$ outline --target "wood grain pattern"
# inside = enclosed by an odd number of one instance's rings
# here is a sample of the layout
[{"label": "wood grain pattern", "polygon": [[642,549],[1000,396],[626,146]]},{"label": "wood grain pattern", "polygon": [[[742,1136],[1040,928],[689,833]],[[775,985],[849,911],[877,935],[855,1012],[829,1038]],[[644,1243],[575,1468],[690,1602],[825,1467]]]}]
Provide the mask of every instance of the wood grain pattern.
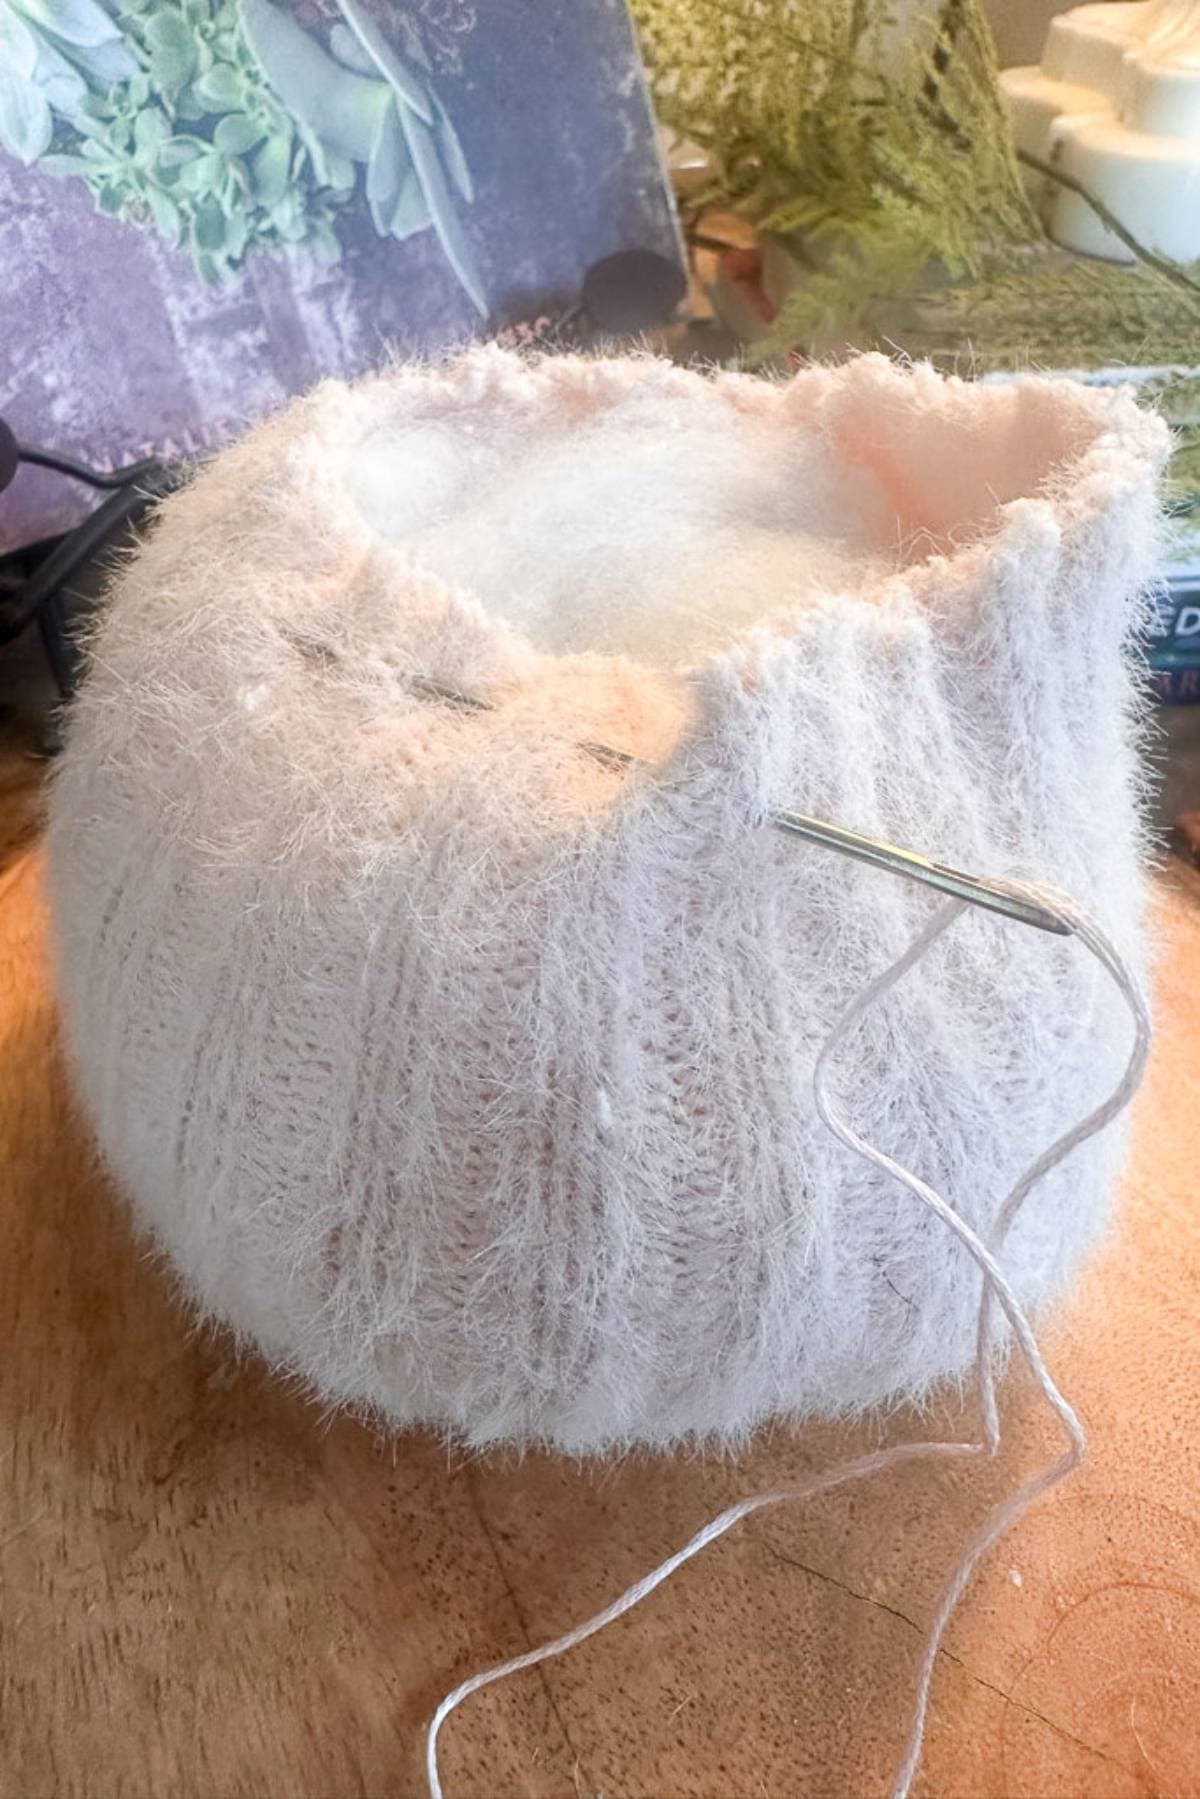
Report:
[{"label": "wood grain pattern", "polygon": [[[734,1496],[909,1427],[900,1419],[863,1428],[774,1433],[737,1465],[666,1459],[581,1467],[550,1458],[462,1460],[424,1436],[382,1442],[351,1420],[325,1417],[214,1333],[192,1329],[97,1168],[71,1107],[57,1054],[38,849],[20,848],[19,801],[34,771],[0,786],[6,866],[0,878],[0,1470],[0,1795],[148,1799],[418,1799],[422,1727],[438,1697],[467,1672],[561,1630],[605,1600]],[[1117,1230],[1045,1337],[1050,1361],[1090,1425],[1093,1449],[1084,1471],[990,1556],[954,1623],[938,1669],[921,1792],[956,1799],[1184,1799],[1200,1793],[1200,1258],[1196,1226],[1200,1055],[1200,884],[1163,887],[1159,1035]],[[998,1467],[902,1469],[865,1487],[759,1518],[701,1558],[638,1612],[567,1658],[472,1699],[444,1733],[444,1779],[451,1799],[795,1799],[883,1793],[905,1729],[921,1631],[969,1523],[1050,1449],[1054,1436],[1028,1383],[1014,1377],[1005,1389],[1009,1449]],[[923,1428],[953,1425],[950,1401]]]}]

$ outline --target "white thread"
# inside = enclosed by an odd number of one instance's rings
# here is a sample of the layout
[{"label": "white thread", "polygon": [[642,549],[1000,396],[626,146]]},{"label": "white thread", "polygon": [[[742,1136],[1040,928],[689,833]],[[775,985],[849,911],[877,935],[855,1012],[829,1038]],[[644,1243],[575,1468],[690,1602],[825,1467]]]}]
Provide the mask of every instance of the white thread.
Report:
[{"label": "white thread", "polygon": [[1087,1446],[1081,1423],[1046,1369],[1024,1311],[995,1259],[1025,1199],[1041,1179],[1078,1146],[1117,1116],[1131,1100],[1144,1072],[1151,1030],[1147,1005],[1128,966],[1102,930],[1068,897],[1036,884],[1008,882],[1008,891],[1039,903],[1068,926],[1108,972],[1129,1008],[1134,1024],[1134,1041],[1122,1078],[1109,1097],[1038,1156],[1016,1182],[1001,1207],[988,1246],[919,1178],[859,1137],[832,1109],[823,1080],[833,1051],[869,1006],[893,986],[966,907],[957,900],[939,910],[907,951],[859,996],[831,1033],[818,1059],[814,1080],[816,1104],[825,1123],[843,1143],[897,1179],[932,1209],[963,1243],[984,1274],[976,1364],[984,1428],[977,1450],[995,1454],[1001,1442],[995,1397],[993,1301],[999,1301],[1034,1377],[1062,1422],[1071,1444],[1066,1453],[996,1508],[968,1544],[946,1588],[925,1641],[909,1738],[893,1791],[895,1799],[905,1799],[919,1763],[932,1674],[945,1627],[980,1557],[1034,1502],[1080,1464]]},{"label": "white thread", "polygon": [[996,1454],[1001,1442],[995,1394],[995,1304],[1001,1308],[1036,1381],[1065,1428],[1070,1445],[1063,1455],[995,1508],[967,1546],[943,1594],[927,1636],[919,1672],[912,1724],[893,1790],[893,1799],[906,1799],[920,1759],[933,1670],[945,1627],[979,1560],[1013,1522],[1080,1463],[1087,1447],[1082,1424],[1045,1366],[1028,1319],[996,1258],[1025,1199],[1047,1172],[1119,1114],[1131,1100],[1144,1072],[1150,1040],[1149,1011],[1131,970],[1101,928],[1068,897],[1035,883],[1009,882],[1009,891],[1035,901],[1061,920],[1107,971],[1130,1010],[1135,1036],[1123,1076],[1111,1095],[1033,1161],[1007,1195],[986,1245],[938,1193],[897,1162],[862,1139],[836,1111],[825,1084],[831,1057],[866,1011],[893,987],[966,908],[958,899],[940,907],[906,951],[866,987],[830,1032],[814,1070],[814,1096],[821,1119],[844,1145],[896,1179],[935,1213],[967,1249],[983,1275],[976,1367],[983,1427],[980,1441],[901,1443],[773,1492],[746,1497],[706,1524],[683,1546],[590,1619],[544,1645],[471,1676],[441,1701],[427,1729],[426,1768],[430,1799],[444,1799],[436,1744],[443,1722],[466,1698],[499,1680],[565,1653],[631,1610],[694,1556],[746,1517],[789,1499],[801,1499],[911,1459]]}]

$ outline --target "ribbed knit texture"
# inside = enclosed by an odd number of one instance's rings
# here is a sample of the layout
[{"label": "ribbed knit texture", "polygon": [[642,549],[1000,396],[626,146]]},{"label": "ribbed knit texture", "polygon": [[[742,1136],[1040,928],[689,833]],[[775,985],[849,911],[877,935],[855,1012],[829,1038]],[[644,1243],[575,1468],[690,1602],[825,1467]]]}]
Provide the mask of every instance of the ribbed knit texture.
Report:
[{"label": "ribbed knit texture", "polygon": [[[703,377],[648,360],[524,362],[484,351],[444,369],[401,367],[351,387],[329,383],[231,449],[166,505],[103,618],[55,786],[50,841],[61,999],[78,1088],[107,1160],[194,1301],[328,1397],[481,1443],[547,1441],[575,1451],[744,1432],[769,1415],[846,1412],[928,1389],[971,1363],[980,1281],[964,1251],[907,1194],[838,1145],[816,1117],[810,1083],[820,1042],[861,985],[901,950],[935,902],[918,887],[778,834],[766,815],[789,805],[979,872],[1048,878],[1078,897],[1138,959],[1141,899],[1134,691],[1125,655],[1155,548],[1155,484],[1167,434],[1126,397],[1049,381],[975,387],[868,358],[774,386],[742,376]],[[839,1067],[855,1128],[932,1183],[982,1234],[1019,1168],[1115,1083],[1127,1045],[1119,1003],[1071,942],[975,914],[867,1019]],[[1060,1287],[1103,1223],[1121,1143],[1111,1132],[1046,1179],[1004,1250],[1021,1300],[1036,1307]],[[578,748],[586,739],[637,753],[651,766],[620,772]],[[470,714],[431,696],[416,676],[489,701]]]}]

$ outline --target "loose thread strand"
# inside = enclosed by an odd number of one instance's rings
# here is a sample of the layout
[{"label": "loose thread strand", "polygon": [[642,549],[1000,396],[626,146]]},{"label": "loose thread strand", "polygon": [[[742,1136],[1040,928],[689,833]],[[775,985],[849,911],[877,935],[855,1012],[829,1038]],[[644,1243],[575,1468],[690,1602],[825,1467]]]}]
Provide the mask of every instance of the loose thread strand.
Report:
[{"label": "loose thread strand", "polygon": [[688,1542],[594,1616],[550,1642],[471,1676],[443,1698],[427,1728],[426,1769],[430,1799],[444,1799],[438,1764],[438,1739],[446,1719],[468,1697],[497,1681],[564,1654],[633,1609],[684,1564],[748,1516],[784,1502],[808,1497],[909,1461],[996,1454],[1001,1442],[995,1391],[996,1309],[1001,1310],[1041,1391],[1065,1428],[1068,1449],[993,1510],[965,1549],[943,1593],[928,1632],[919,1669],[912,1722],[893,1790],[893,1799],[906,1799],[921,1757],[932,1677],[944,1630],[980,1559],[1028,1508],[1079,1465],[1087,1445],[1082,1425],[1045,1365],[1027,1316],[997,1259],[1010,1230],[1029,1195],[1046,1174],[1127,1107],[1144,1073],[1150,1038],[1149,1012],[1132,971],[1102,929],[1068,897],[1033,883],[1004,883],[1014,896],[1043,907],[1074,934],[1109,974],[1130,1011],[1135,1036],[1123,1075],[1110,1096],[1033,1161],[1006,1196],[986,1244],[936,1191],[898,1162],[860,1137],[841,1115],[828,1093],[831,1059],[864,1014],[917,963],[966,908],[960,899],[941,906],[906,950],[882,974],[866,986],[831,1031],[816,1061],[813,1084],[816,1107],[827,1128],[849,1149],[898,1181],[950,1229],[974,1260],[983,1278],[977,1338],[976,1371],[982,1426],[980,1441],[908,1442],[883,1449],[775,1491],[746,1497],[704,1525]]}]

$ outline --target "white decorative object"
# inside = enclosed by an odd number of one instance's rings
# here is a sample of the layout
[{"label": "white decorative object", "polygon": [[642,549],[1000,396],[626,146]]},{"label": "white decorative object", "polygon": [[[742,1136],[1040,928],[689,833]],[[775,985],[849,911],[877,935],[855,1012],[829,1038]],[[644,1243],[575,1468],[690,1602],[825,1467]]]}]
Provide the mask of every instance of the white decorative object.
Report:
[{"label": "white decorative object", "polygon": [[[1041,66],[1005,70],[1000,81],[1009,105],[1018,147],[1060,169],[1103,205],[1145,247],[1183,263],[1200,258],[1200,0],[1141,0],[1137,3],[1088,4],[1051,20]],[[1070,249],[1118,261],[1133,260],[1129,247],[1107,227],[1082,196],[1047,177],[1033,177],[1031,186],[1051,238]]]},{"label": "white decorative object", "polygon": [[[219,458],[173,499],[116,586],[55,782],[50,864],[65,1031],[80,1095],[107,1160],[194,1302],[329,1398],[480,1443],[544,1441],[575,1452],[743,1433],[773,1414],[851,1413],[967,1370],[976,1351],[981,1275],[939,1220],[826,1129],[813,1100],[814,1061],[834,1022],[931,916],[929,892],[771,830],[768,814],[788,805],[982,873],[1049,878],[1074,893],[1138,961],[1142,883],[1133,679],[1123,657],[1153,556],[1165,427],[1122,395],[1037,379],[991,388],[867,358],[776,384],[638,360],[521,362],[489,351],[447,368],[401,367],[350,388],[330,382]],[[873,1141],[945,1191],[963,1220],[990,1243],[1006,1190],[1032,1156],[1110,1092],[1129,1055],[1128,1024],[1106,978],[1076,943],[973,914],[858,1025],[832,1073],[841,1107]],[[1121,1132],[1087,1142],[1036,1188],[1003,1249],[1019,1302],[1038,1307],[1059,1289],[1104,1224]],[[589,741],[635,753],[644,765],[619,767],[580,748]],[[446,688],[488,702],[480,712],[445,703]]]}]

